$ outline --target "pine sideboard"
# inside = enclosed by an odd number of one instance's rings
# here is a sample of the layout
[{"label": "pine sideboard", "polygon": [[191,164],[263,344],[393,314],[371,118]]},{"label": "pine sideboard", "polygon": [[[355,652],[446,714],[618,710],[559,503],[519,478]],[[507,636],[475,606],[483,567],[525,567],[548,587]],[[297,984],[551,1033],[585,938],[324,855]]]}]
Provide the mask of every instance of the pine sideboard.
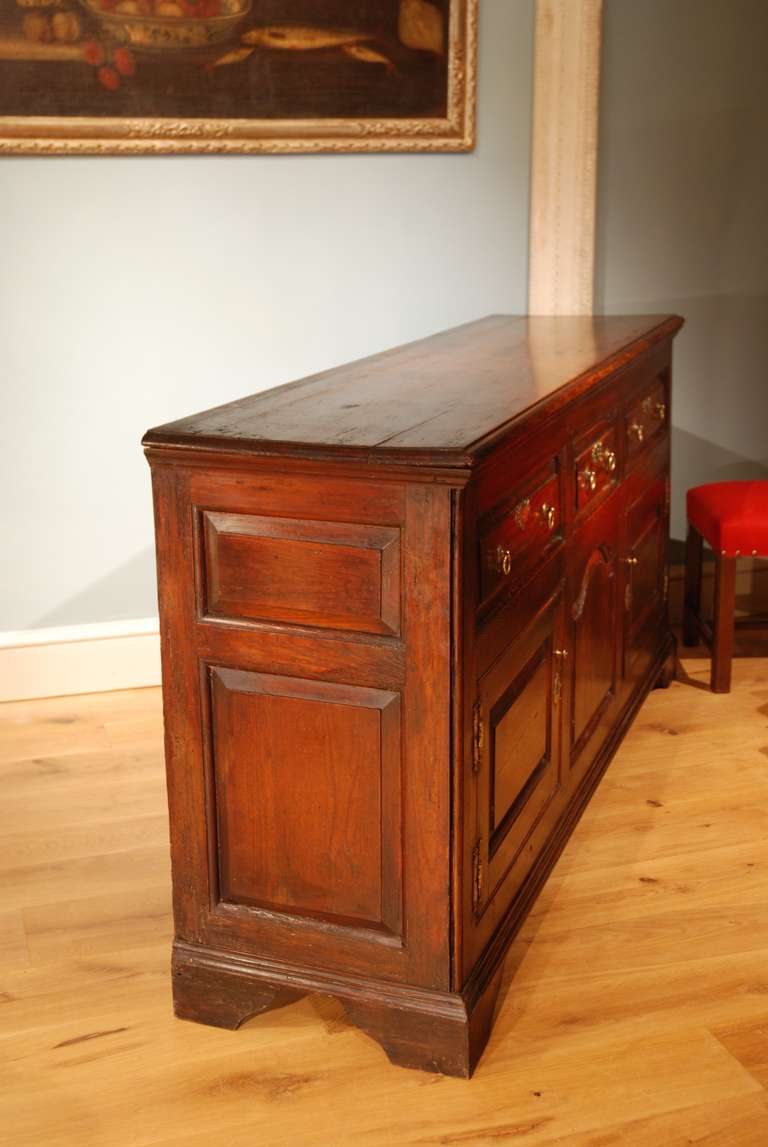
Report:
[{"label": "pine sideboard", "polygon": [[669,680],[675,647],[666,617],[671,343],[683,320],[675,317],[492,317],[151,430],[144,438],[154,489],[175,926],[172,979],[177,1016],[229,1028],[307,993],[331,993],[398,1065],[471,1076],[490,1032],[505,954],[648,690]]}]

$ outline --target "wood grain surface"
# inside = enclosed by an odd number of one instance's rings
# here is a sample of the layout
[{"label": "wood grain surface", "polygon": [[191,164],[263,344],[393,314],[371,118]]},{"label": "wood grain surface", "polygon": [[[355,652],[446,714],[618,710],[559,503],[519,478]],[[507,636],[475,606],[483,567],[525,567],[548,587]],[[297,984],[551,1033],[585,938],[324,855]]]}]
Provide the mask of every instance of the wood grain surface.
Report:
[{"label": "wood grain surface", "polygon": [[365,459],[375,447],[376,455],[435,464],[462,464],[484,449],[515,420],[535,408],[552,412],[617,368],[627,364],[681,328],[682,320],[674,316],[498,316],[492,316],[292,383],[267,390],[148,431],[144,439],[145,446],[208,447],[221,450],[315,457],[338,455]]},{"label": "wood grain surface", "polygon": [[404,1144],[488,1147],[501,1143],[577,1147],[765,1147],[768,1130],[768,661],[737,656],[731,695],[708,692],[709,662],[695,650],[683,660],[681,680],[649,696],[508,957],[497,1020],[487,1051],[471,1082],[392,1068],[380,1047],[351,1024],[338,1002],[310,996],[230,1032],[173,1019],[168,968],[171,931],[170,890],[159,690],[150,690],[9,704],[0,707],[0,768],[3,832],[0,848],[0,1142],[20,1147],[219,1147],[389,1147]]}]

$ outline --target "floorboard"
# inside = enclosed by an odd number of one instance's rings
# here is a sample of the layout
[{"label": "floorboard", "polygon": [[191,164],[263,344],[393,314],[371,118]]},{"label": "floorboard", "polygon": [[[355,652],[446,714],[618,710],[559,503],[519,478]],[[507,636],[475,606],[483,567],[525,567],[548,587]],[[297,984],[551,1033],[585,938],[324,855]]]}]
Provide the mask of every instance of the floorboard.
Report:
[{"label": "floorboard", "polygon": [[705,687],[709,663],[696,654],[683,662],[682,680],[651,694],[508,957],[497,1024],[476,1076],[470,1083],[393,1068],[379,1047],[349,1024],[338,1002],[316,997],[255,1019],[236,1034],[177,1021],[171,1015],[169,974],[170,892],[159,691],[145,690],[0,705],[0,1142],[19,1147],[396,1147],[488,1147],[502,1143],[578,1147],[767,1147],[768,1139],[768,660],[750,656],[735,660],[733,693],[714,697]]}]

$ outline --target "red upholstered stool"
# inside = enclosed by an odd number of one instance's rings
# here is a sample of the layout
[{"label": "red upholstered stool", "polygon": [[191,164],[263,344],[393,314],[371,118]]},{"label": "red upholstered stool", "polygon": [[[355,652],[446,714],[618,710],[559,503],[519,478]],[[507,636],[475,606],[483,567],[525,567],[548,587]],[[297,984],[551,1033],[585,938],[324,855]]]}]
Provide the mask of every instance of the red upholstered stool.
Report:
[{"label": "red upholstered stool", "polygon": [[[688,535],[687,542],[684,625],[684,643],[694,646],[700,636],[713,649],[711,687],[714,692],[730,692],[733,645],[736,563],[739,556],[768,556],[768,479],[707,484],[690,489],[687,494]],[[714,619],[711,627],[700,615],[702,555],[703,539],[712,547],[715,557]]]}]

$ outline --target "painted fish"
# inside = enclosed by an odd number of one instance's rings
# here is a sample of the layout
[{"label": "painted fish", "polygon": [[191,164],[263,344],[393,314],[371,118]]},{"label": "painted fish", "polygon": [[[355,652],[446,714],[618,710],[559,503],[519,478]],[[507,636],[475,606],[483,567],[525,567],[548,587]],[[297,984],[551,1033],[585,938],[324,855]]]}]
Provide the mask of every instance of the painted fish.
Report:
[{"label": "painted fish", "polygon": [[391,60],[379,52],[360,44],[350,44],[344,46],[342,50],[349,56],[362,62],[374,64],[384,65],[389,72],[395,72],[395,67]]},{"label": "painted fish", "polygon": [[364,42],[373,38],[372,36],[348,30],[328,29],[288,25],[255,28],[243,34],[241,38],[244,44],[279,50],[304,51],[326,49]]},{"label": "painted fish", "polygon": [[211,62],[210,67],[215,68],[240,62],[252,55],[255,49],[252,47],[240,47],[232,50],[217,58]]}]

